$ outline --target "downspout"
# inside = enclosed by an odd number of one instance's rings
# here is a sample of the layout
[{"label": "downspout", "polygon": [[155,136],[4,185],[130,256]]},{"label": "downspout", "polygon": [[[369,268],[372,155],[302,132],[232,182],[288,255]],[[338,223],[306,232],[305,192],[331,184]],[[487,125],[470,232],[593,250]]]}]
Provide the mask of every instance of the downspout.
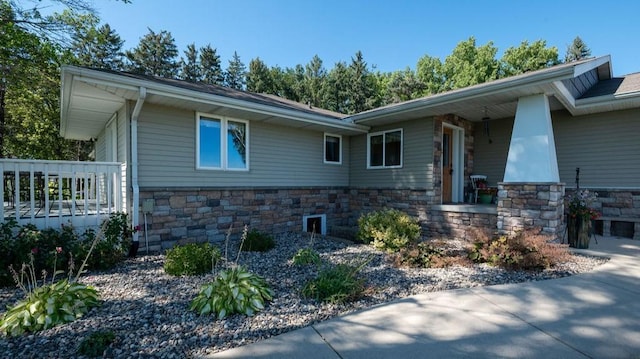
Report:
[{"label": "downspout", "polygon": [[[133,228],[138,228],[139,222],[139,195],[138,172],[138,151],[137,147],[138,143],[138,136],[137,132],[138,120],[140,113],[146,97],[146,87],[139,87],[139,95],[131,116],[131,176],[133,196],[132,201],[132,214],[131,219]],[[136,230],[133,235],[133,241],[138,242],[139,233]]]}]

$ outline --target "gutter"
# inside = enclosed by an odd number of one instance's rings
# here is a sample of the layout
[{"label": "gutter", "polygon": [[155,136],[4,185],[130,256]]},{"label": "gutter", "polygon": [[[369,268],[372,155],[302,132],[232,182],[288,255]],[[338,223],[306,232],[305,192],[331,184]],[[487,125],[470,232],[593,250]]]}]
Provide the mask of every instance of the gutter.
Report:
[{"label": "gutter", "polygon": [[76,80],[92,84],[99,84],[131,90],[136,90],[140,87],[145,87],[148,94],[157,95],[199,102],[236,109],[253,111],[259,113],[286,118],[314,125],[322,125],[366,134],[370,128],[365,125],[359,125],[336,118],[316,114],[312,114],[297,110],[284,108],[221,96],[154,82],[153,81],[127,77],[122,75],[109,73],[71,66],[64,66],[63,71],[74,75]]},{"label": "gutter", "polygon": [[524,74],[520,76],[508,78],[461,89],[451,91],[383,108],[369,111],[351,116],[344,119],[352,122],[355,124],[360,124],[383,117],[390,115],[396,115],[415,110],[444,105],[487,95],[491,93],[496,93],[513,90],[515,88],[523,86],[533,86],[543,83],[547,83],[551,80],[555,81],[573,77],[574,73],[574,66],[567,66],[554,71],[541,74],[532,78],[532,74]]},{"label": "gutter", "polygon": [[[139,89],[138,99],[137,100],[131,116],[131,162],[132,184],[133,197],[132,200],[132,225],[135,229],[139,224],[139,195],[138,172],[138,148],[137,150],[138,138],[137,129],[139,116],[147,94],[146,88],[141,86]],[[133,235],[133,241],[137,243],[139,234],[136,230]]]}]

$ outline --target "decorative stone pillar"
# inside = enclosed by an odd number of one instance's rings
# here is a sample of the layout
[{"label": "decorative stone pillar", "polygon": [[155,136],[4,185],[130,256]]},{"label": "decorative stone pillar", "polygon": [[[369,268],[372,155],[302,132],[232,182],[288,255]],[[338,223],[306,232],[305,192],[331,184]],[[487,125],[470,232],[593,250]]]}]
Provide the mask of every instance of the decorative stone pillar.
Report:
[{"label": "decorative stone pillar", "polygon": [[499,234],[510,234],[528,228],[541,228],[543,232],[553,236],[557,239],[561,239],[565,228],[564,219],[564,203],[565,183],[506,183],[502,182],[498,184],[497,227]]}]

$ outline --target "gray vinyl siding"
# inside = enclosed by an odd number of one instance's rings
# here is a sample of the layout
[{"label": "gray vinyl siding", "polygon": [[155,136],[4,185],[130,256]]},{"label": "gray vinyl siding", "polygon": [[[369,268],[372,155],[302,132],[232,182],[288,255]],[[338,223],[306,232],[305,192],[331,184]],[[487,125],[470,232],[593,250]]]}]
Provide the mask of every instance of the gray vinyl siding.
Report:
[{"label": "gray vinyl siding", "polygon": [[103,162],[106,161],[106,141],[105,143],[106,137],[105,130],[103,129],[101,133],[98,136],[96,141],[94,145],[95,155],[95,161],[99,162]]},{"label": "gray vinyl siding", "polygon": [[196,125],[195,112],[152,105],[145,105],[139,119],[138,131],[139,187],[214,187],[218,188],[255,187],[300,187],[319,186],[328,187],[348,185],[349,137],[342,136],[343,165],[324,164],[323,157],[324,133],[275,125],[259,122],[249,122],[249,171],[232,171],[196,169]]},{"label": "gray vinyl siding", "polygon": [[[486,135],[485,124],[480,122],[474,124],[474,152],[472,174],[485,175],[490,186],[497,186],[497,183],[503,181],[507,158],[514,121],[513,118],[502,119],[489,121],[488,126],[490,137]],[[491,138],[491,143],[488,142]]]},{"label": "gray vinyl siding", "polygon": [[575,186],[575,168],[580,167],[580,185],[585,187],[604,188],[640,188],[640,110],[636,109],[575,117],[571,117],[569,113],[562,111],[552,113],[557,155],[561,181],[571,188]]},{"label": "gray vinyl siding", "polygon": [[384,188],[407,189],[425,189],[433,187],[434,127],[434,121],[430,118],[396,123],[388,126],[371,128],[370,133],[387,130],[403,129],[403,168],[373,169],[367,169],[367,135],[351,136],[350,186],[356,188]]},{"label": "gray vinyl siding", "polygon": [[117,162],[122,162],[120,163],[128,162],[129,134],[129,128],[127,116],[126,111],[127,106],[125,105],[118,111],[116,121],[117,119],[117,158]]},{"label": "gray vinyl siding", "polygon": [[[572,117],[567,111],[556,111],[552,113],[552,119],[560,179],[569,188],[575,187],[575,168],[580,167],[580,184],[585,187],[602,188],[640,188],[640,109]],[[487,175],[491,186],[503,180],[510,139],[513,126],[513,119],[490,121],[490,129],[492,144],[489,144],[482,123],[475,124],[474,149],[474,166],[473,173]]]}]

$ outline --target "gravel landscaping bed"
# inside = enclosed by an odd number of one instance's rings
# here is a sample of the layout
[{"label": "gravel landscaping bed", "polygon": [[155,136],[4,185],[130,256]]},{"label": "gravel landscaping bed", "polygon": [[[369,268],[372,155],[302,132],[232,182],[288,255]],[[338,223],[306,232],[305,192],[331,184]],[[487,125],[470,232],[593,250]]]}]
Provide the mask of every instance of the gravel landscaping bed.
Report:
[{"label": "gravel landscaping bed", "polygon": [[[76,358],[79,342],[93,332],[99,330],[112,330],[116,336],[115,342],[107,349],[105,356],[111,358],[175,358],[196,357],[247,344],[303,327],[343,314],[419,293],[491,285],[558,278],[588,271],[603,263],[606,259],[574,255],[570,261],[556,268],[539,272],[511,272],[483,265],[437,269],[410,269],[393,267],[383,254],[366,245],[352,244],[327,238],[317,238],[312,245],[325,262],[358,264],[370,259],[361,272],[367,286],[366,296],[355,302],[342,305],[325,304],[302,298],[299,293],[300,288],[318,272],[315,266],[294,266],[290,260],[298,250],[309,246],[309,236],[292,233],[276,237],[276,248],[266,253],[241,252],[239,263],[265,278],[275,293],[273,301],[261,312],[252,317],[234,315],[220,321],[210,316],[200,316],[188,310],[189,303],[197,294],[201,285],[212,280],[213,274],[194,277],[173,277],[163,273],[163,255],[143,255],[127,260],[114,269],[106,272],[86,274],[81,281],[95,287],[101,295],[102,305],[74,322],[17,338],[0,337],[0,351],[3,357],[26,358]],[[14,288],[1,288],[0,293],[0,311],[22,298],[23,293]],[[229,258],[236,259],[237,242],[229,244]]]}]

